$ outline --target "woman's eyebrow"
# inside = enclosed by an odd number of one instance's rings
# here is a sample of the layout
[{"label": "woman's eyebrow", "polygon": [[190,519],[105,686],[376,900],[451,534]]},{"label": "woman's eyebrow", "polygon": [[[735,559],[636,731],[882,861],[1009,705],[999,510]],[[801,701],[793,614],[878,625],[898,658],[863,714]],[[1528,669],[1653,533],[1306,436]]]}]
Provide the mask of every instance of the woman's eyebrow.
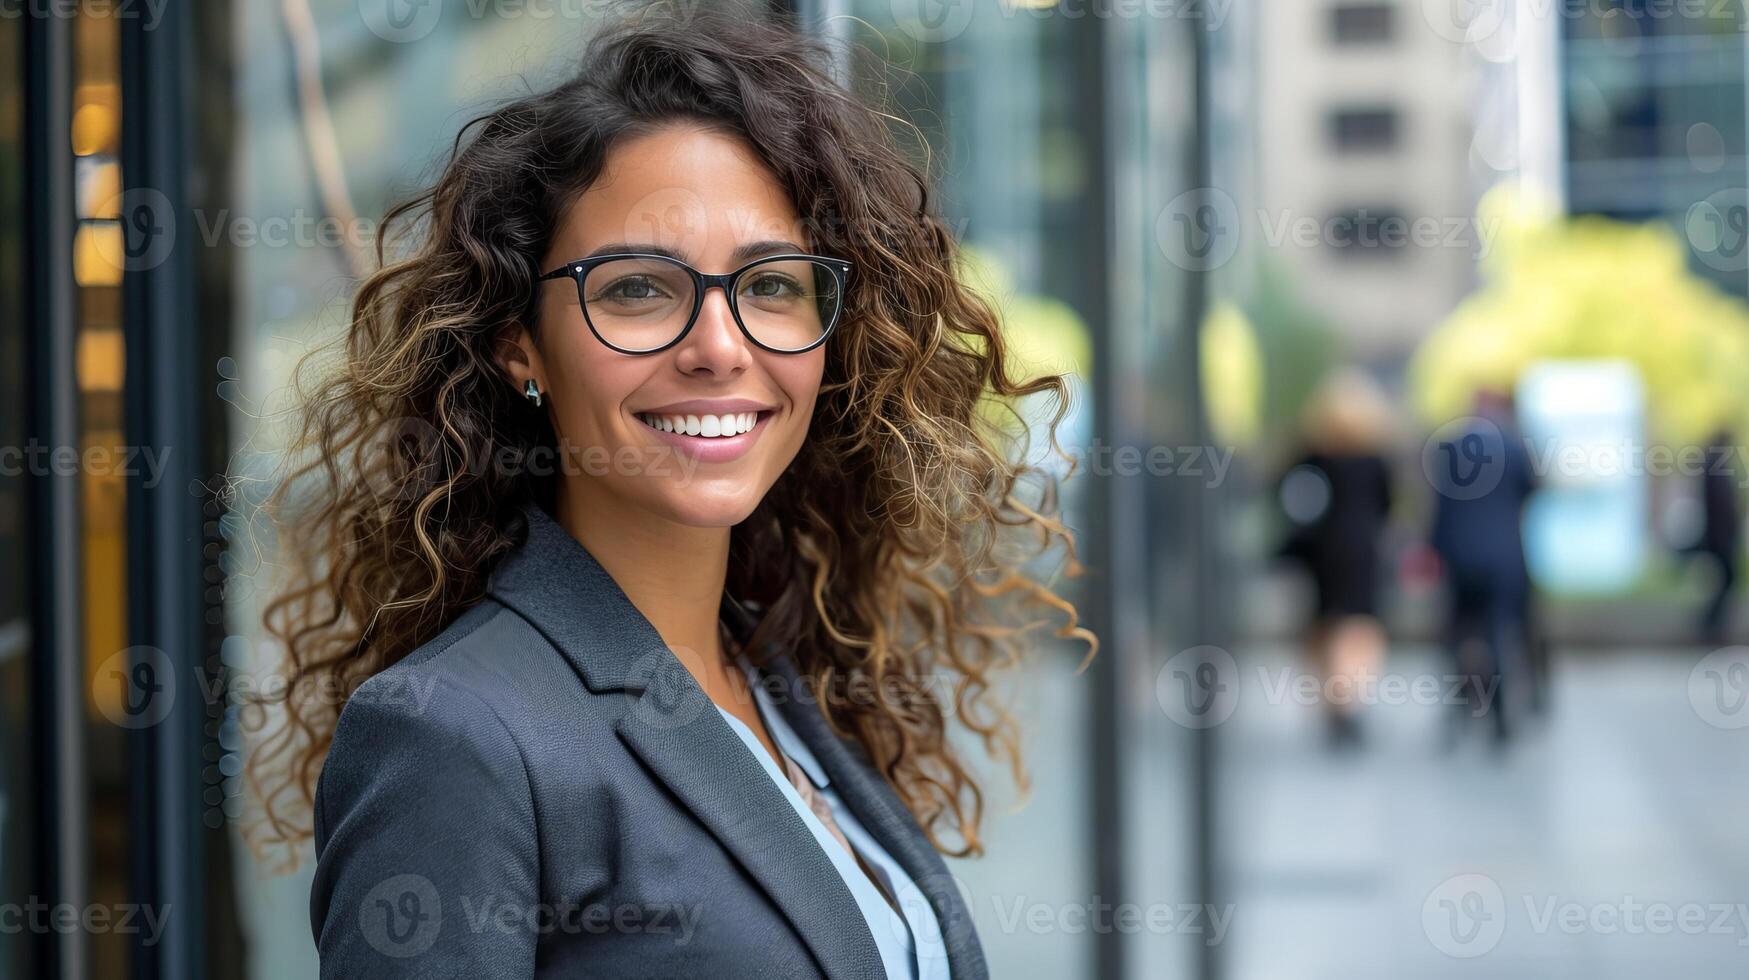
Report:
[{"label": "woman's eyebrow", "polygon": [[787,240],[764,240],[738,245],[731,254],[731,261],[737,264],[749,261],[755,258],[773,254],[806,252],[802,246]]},{"label": "woman's eyebrow", "polygon": [[651,254],[659,255],[685,262],[685,257],[672,248],[653,243],[616,242],[603,245],[590,252],[585,258],[594,258],[602,255],[624,253]]},{"label": "woman's eyebrow", "polygon": [[[736,247],[731,254],[731,262],[737,264],[768,255],[787,253],[802,253],[807,250],[800,245],[790,240],[762,240],[742,244]],[[592,258],[609,254],[630,253],[659,255],[682,261],[690,261],[677,250],[662,245],[646,242],[616,242],[601,245],[583,258]]]}]

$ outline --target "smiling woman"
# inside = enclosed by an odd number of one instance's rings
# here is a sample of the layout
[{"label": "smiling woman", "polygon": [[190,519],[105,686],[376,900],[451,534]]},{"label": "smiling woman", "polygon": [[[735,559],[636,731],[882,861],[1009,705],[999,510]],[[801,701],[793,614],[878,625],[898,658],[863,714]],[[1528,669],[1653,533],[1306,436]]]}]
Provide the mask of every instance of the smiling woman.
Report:
[{"label": "smiling woman", "polygon": [[[940,856],[979,852],[982,796],[947,736],[951,716],[1018,771],[1016,723],[983,697],[1029,627],[1053,619],[1058,635],[1092,642],[1069,604],[1021,571],[1029,548],[1073,547],[1050,507],[981,403],[1064,392],[1060,377],[1014,378],[994,311],[956,277],[956,246],[880,119],[831,80],[824,53],[783,28],[716,6],[621,25],[600,35],[572,81],[497,109],[469,126],[436,186],[388,217],[418,230],[412,248],[361,285],[339,367],[308,389],[303,435],[272,504],[299,577],[265,612],[290,657],[289,724],[251,762],[266,807],[262,838],[315,838],[318,860],[311,914],[325,975],[631,975],[979,977],[987,972],[970,916]],[[574,908],[601,922],[642,922],[664,909],[695,925],[684,940],[650,928],[528,929],[453,914],[491,904],[521,913]],[[638,465],[576,466],[604,456]],[[528,465],[470,467],[482,457]]]}]

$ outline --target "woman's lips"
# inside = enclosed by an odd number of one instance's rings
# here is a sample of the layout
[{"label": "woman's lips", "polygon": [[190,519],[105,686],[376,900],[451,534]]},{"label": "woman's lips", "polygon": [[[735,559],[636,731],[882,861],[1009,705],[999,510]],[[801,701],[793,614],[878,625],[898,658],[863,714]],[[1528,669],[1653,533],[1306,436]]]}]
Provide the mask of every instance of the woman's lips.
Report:
[{"label": "woman's lips", "polygon": [[771,410],[758,413],[752,428],[732,436],[687,435],[681,432],[659,429],[645,421],[648,416],[638,415],[638,424],[659,441],[706,463],[723,463],[735,460],[747,453],[758,439],[774,414]]}]

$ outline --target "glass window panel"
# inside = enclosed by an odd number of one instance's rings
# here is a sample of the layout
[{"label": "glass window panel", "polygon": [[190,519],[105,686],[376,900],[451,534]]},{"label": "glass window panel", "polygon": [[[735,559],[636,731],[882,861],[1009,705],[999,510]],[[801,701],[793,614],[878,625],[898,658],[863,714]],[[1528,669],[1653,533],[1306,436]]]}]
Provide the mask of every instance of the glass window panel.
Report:
[{"label": "glass window panel", "polygon": [[[879,1],[843,4],[858,28],[845,39],[860,94],[917,127],[932,152],[913,157],[936,180],[941,210],[975,268],[1002,305],[1005,330],[1074,376],[1075,408],[1060,435],[1066,446],[1086,447],[1092,432],[1086,397],[1092,332],[1080,307],[1091,287],[1076,257],[1103,244],[1086,240],[1080,218],[1095,198],[1086,147],[1077,133],[1078,106],[1093,95],[1084,90],[1074,33],[1061,18],[992,3],[944,6],[949,22],[934,25],[906,6]],[[990,795],[985,834],[989,858],[951,862],[952,872],[964,882],[993,975],[1027,977],[1083,975],[1092,959],[1092,932],[1063,926],[1088,907],[1091,879],[1086,684],[1076,678],[1081,648],[1042,646],[1003,691],[1022,718],[1032,789],[1021,809],[1006,773],[985,765],[977,774]],[[1071,523],[1085,503],[1081,478],[1064,488]],[[1085,601],[1083,582],[1063,582],[1075,601]],[[966,744],[968,759],[983,761],[981,748]],[[1034,461],[1045,459],[1035,438]],[[912,146],[917,134],[900,134]]]},{"label": "glass window panel", "polygon": [[[452,145],[460,125],[504,99],[567,77],[584,43],[613,3],[358,3],[351,0],[300,0],[294,3],[241,4],[232,9],[235,110],[228,207],[199,214],[200,232],[230,263],[234,320],[220,373],[225,376],[235,473],[246,480],[234,514],[224,521],[236,572],[227,581],[226,667],[260,678],[275,668],[277,652],[261,641],[260,612],[273,555],[270,542],[255,539],[249,511],[270,489],[246,481],[269,474],[284,431],[269,416],[285,407],[289,373],[303,353],[345,329],[348,298],[384,210],[417,191]],[[242,975],[252,980],[300,980],[317,974],[317,960],[307,924],[312,857],[304,847],[301,866],[291,874],[275,873],[284,854],[256,861],[233,820],[234,878],[245,957]],[[227,717],[223,766],[234,772],[250,749],[233,710]],[[307,19],[286,14],[307,8]]]}]

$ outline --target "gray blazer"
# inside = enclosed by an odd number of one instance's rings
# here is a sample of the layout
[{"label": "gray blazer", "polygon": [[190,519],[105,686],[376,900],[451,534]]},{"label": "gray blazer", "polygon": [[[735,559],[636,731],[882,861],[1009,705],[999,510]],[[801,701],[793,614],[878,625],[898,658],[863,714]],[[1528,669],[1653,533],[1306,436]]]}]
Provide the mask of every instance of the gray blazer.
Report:
[{"label": "gray blazer", "polygon": [[[359,687],[342,712],[315,796],[316,866],[310,913],[324,978],[401,977],[877,978],[884,976],[879,950],[851,893],[796,812],[656,632],[591,555],[543,510],[526,506],[527,536],[490,574],[487,596],[436,637]],[[920,955],[946,955],[955,980],[985,980],[986,963],[960,890],[912,816],[855,744],[833,734],[786,656],[775,661],[769,679],[785,717],[816,755],[844,800],[908,873],[941,922],[942,935],[916,937]],[[744,637],[749,621],[734,603],[724,603],[731,628]]]}]

